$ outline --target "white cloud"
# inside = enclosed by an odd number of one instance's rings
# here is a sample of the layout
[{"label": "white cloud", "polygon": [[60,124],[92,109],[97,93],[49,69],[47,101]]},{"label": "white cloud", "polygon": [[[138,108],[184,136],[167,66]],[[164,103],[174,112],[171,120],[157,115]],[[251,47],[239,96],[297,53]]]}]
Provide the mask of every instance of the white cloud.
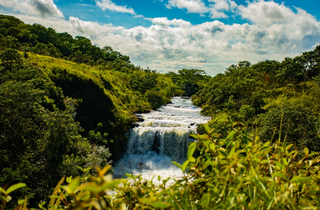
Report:
[{"label": "white cloud", "polygon": [[135,14],[134,10],[131,8],[127,8],[127,6],[119,6],[114,3],[110,0],[100,0],[102,1],[96,0],[97,7],[98,5],[103,11],[107,9],[113,11],[124,13]]},{"label": "white cloud", "polygon": [[265,1],[261,0],[259,1],[255,1],[251,3],[250,4],[249,2],[247,7],[242,5],[239,6],[239,13],[242,17],[251,21],[256,24],[264,25],[277,24],[285,23],[290,22],[294,18],[295,14],[291,9],[287,7],[283,4],[278,4],[272,1]]},{"label": "white cloud", "polygon": [[187,21],[180,19],[178,19],[168,20],[167,17],[163,17],[159,18],[146,18],[146,19],[151,21],[154,24],[166,26],[175,26],[186,27],[190,27],[191,25],[191,23]]},{"label": "white cloud", "polygon": [[230,5],[231,10],[234,12],[238,7],[237,3],[235,1],[229,0],[228,1]]},{"label": "white cloud", "polygon": [[217,18],[227,18],[228,16],[222,11],[217,10],[215,7],[211,7],[210,10],[210,17],[214,19]]},{"label": "white cloud", "polygon": [[209,0],[209,2],[211,2],[215,3],[214,6],[215,9],[220,10],[228,11],[229,9],[229,5],[227,0]]},{"label": "white cloud", "polygon": [[62,18],[64,17],[63,13],[59,10],[52,0],[4,0],[0,1],[0,5],[6,8],[9,8],[16,12],[22,13],[23,14],[34,15],[44,17],[57,17]]},{"label": "white cloud", "polygon": [[169,0],[167,6],[167,8],[172,8],[176,7],[180,9],[187,9],[187,12],[190,13],[198,13],[202,14],[208,12],[208,8],[207,8],[202,0]]},{"label": "white cloud", "polygon": [[[305,51],[312,49],[316,43],[319,43],[320,37],[320,22],[305,11],[297,8],[295,12],[283,5],[267,2],[255,2],[255,6],[251,3],[246,7],[241,6],[241,13],[245,16],[242,12],[247,11],[254,13],[251,9],[253,5],[259,10],[259,5],[262,7],[273,5],[271,6],[281,14],[274,16],[266,11],[265,20],[257,20],[253,23],[237,24],[228,25],[216,20],[196,25],[192,25],[190,22],[180,19],[174,19],[170,20],[166,17],[156,18],[145,18],[151,21],[152,25],[148,27],[138,26],[130,28],[118,27],[108,24],[100,24],[96,22],[84,21],[76,17],[70,17],[69,21],[60,19],[46,19],[24,15],[14,15],[28,23],[39,23],[45,26],[54,28],[59,32],[69,32],[72,36],[80,35],[91,39],[93,43],[101,47],[106,46],[110,46],[114,49],[126,55],[129,55],[133,63],[141,66],[164,71],[172,71],[176,69],[187,68],[197,68],[202,69],[212,75],[224,71],[228,66],[241,60],[248,60],[253,63],[267,59],[281,60],[285,57],[298,55]],[[230,10],[232,4],[228,1]]]},{"label": "white cloud", "polygon": [[211,18],[228,18],[228,14],[227,16],[224,11],[228,11],[233,10],[237,7],[237,5],[234,1],[230,0],[207,0],[209,1],[209,5],[208,6],[201,0],[169,0],[167,5],[166,5],[169,9],[173,8],[186,9],[188,14],[189,13],[198,13],[202,15],[206,14],[204,13],[209,13]]}]

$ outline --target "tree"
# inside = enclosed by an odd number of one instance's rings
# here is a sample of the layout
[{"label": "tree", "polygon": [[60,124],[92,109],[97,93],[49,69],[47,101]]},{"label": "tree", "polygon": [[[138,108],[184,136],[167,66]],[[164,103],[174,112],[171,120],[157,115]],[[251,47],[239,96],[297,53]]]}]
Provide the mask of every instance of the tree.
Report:
[{"label": "tree", "polygon": [[239,61],[238,64],[239,68],[247,68],[251,66],[251,63],[248,61]]},{"label": "tree", "polygon": [[38,43],[33,49],[34,52],[41,55],[49,55],[48,48],[48,46],[46,44],[42,43]]},{"label": "tree", "polygon": [[76,36],[74,40],[73,46],[73,50],[77,51],[78,49],[81,53],[85,54],[90,53],[92,45],[90,40],[84,37],[80,36]]},{"label": "tree", "polygon": [[73,48],[72,47],[73,41],[74,41],[72,36],[69,34],[65,32],[66,33],[60,33],[57,35],[58,37],[57,47],[63,55],[64,56],[70,56],[72,53]]},{"label": "tree", "polygon": [[151,108],[154,110],[158,109],[159,108],[163,105],[165,101],[164,96],[159,93],[158,91],[148,90],[145,94],[145,96],[150,104],[151,104]]},{"label": "tree", "polygon": [[302,82],[304,78],[304,70],[301,62],[297,58],[293,59],[288,57],[281,63],[280,71],[279,69],[277,76],[276,74],[276,78],[281,82],[286,83],[294,83],[296,84]]},{"label": "tree", "polygon": [[23,63],[23,61],[21,58],[20,54],[16,51],[11,49],[8,49],[6,50],[0,54],[0,58],[2,62],[1,66],[3,67],[4,71],[11,71],[14,69],[19,69]]},{"label": "tree", "polygon": [[[65,175],[78,175],[78,173],[72,174],[65,174],[69,171],[77,172],[76,165],[82,165],[80,154],[85,157],[90,148],[82,148],[89,146],[79,134],[81,130],[79,123],[75,122],[73,116],[74,110],[68,108],[64,110],[55,109],[51,111],[47,109],[54,101],[47,96],[46,91],[36,88],[32,81],[23,82],[9,81],[0,85],[0,160],[0,185],[17,182],[25,182],[28,186],[33,188],[31,198],[35,196],[39,199],[44,199],[51,189],[60,178]],[[67,170],[64,166],[67,160],[74,163]]]},{"label": "tree", "polygon": [[47,44],[49,42],[47,29],[43,26],[39,24],[33,24],[32,26],[28,27],[28,31],[29,29],[31,33],[37,35],[37,41],[41,43]]},{"label": "tree", "polygon": [[271,140],[276,141],[280,139],[289,143],[293,143],[300,149],[307,147],[311,150],[316,151],[320,151],[320,139],[317,134],[319,129],[318,120],[317,108],[313,106],[313,100],[308,96],[304,96],[304,97],[282,103],[280,106],[272,108],[264,115],[260,117],[261,128],[260,133],[261,138],[265,141],[269,141]]},{"label": "tree", "polygon": [[5,45],[7,48],[11,48],[14,49],[19,47],[20,45],[19,40],[17,38],[10,36],[6,36],[4,39]]},{"label": "tree", "polygon": [[178,70],[178,74],[171,72],[170,72],[166,74],[171,77],[171,79],[177,87],[176,92],[177,94],[182,93],[185,95],[190,96],[194,94],[199,90],[199,86],[203,84],[201,83],[208,78],[207,77],[205,71],[196,69],[181,69],[183,70]]}]

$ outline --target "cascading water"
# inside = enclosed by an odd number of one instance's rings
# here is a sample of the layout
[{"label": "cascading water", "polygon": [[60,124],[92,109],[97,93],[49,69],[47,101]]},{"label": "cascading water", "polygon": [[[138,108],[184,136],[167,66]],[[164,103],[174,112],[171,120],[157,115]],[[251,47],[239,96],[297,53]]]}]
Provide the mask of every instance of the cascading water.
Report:
[{"label": "cascading water", "polygon": [[178,97],[174,97],[171,104],[166,105],[157,110],[147,114],[139,114],[139,118],[143,118],[143,122],[139,122],[137,127],[133,128],[129,133],[129,139],[127,147],[127,151],[123,158],[117,162],[114,168],[114,177],[123,177],[127,173],[135,175],[141,174],[143,178],[149,180],[154,176],[160,175],[163,180],[169,177],[178,179],[183,176],[181,170],[176,166],[172,164],[172,161],[182,163],[186,160],[186,156],[188,148],[188,143],[192,141],[189,137],[189,133],[192,131],[196,131],[197,124],[206,123],[210,118],[200,116],[201,109],[193,106],[191,100]]}]

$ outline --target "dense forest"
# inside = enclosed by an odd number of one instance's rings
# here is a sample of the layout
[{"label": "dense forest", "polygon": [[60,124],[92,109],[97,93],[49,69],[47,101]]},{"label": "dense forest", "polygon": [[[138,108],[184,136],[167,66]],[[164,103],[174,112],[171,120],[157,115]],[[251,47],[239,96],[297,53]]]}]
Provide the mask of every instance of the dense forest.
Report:
[{"label": "dense forest", "polygon": [[[14,17],[1,15],[0,20],[0,191],[1,209],[26,209],[30,208],[51,209],[255,209],[283,209],[320,208],[320,114],[320,46],[295,58],[286,58],[281,62],[268,60],[253,64],[245,60],[226,69],[225,73],[210,77],[203,70],[187,69],[161,74],[148,68],[144,69],[131,63],[129,57],[118,52],[107,46],[100,48],[92,44],[88,38],[78,36],[74,38],[69,33],[57,33],[54,29],[35,24],[29,25]],[[135,113],[148,112],[168,103],[174,95],[191,96],[194,104],[202,108],[202,113],[213,118],[208,124],[198,126],[198,134],[191,134],[196,141],[190,145],[186,162],[182,165],[175,163],[185,174],[185,178],[167,188],[165,179],[159,186],[128,174],[129,180],[112,180],[112,161],[116,161],[124,151],[127,139],[124,135],[137,120]]]},{"label": "dense forest", "polygon": [[217,132],[225,136],[230,128],[237,126],[246,128],[251,132],[255,132],[263,141],[274,140],[281,134],[281,140],[289,143],[293,143],[298,149],[302,149],[306,147],[313,151],[320,151],[320,114],[319,110],[320,100],[320,46],[317,46],[313,51],[306,52],[301,55],[294,58],[286,58],[281,62],[270,60],[260,62],[252,65],[247,61],[242,61],[237,64],[229,67],[224,74],[219,74],[214,77],[199,91],[193,97],[193,102],[197,105],[202,107],[202,113],[213,117],[209,124],[211,128],[215,128]]}]

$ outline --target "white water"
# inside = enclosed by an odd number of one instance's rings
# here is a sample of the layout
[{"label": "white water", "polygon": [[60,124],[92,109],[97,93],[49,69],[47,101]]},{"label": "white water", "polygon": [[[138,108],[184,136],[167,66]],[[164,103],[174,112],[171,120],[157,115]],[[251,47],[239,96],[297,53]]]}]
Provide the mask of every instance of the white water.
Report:
[{"label": "white water", "polygon": [[117,162],[114,168],[114,177],[125,177],[126,172],[137,176],[141,174],[144,179],[149,180],[154,176],[160,175],[162,179],[170,178],[177,179],[183,176],[183,174],[179,168],[171,163],[173,160],[182,164],[185,161],[188,147],[188,143],[192,141],[189,137],[189,133],[192,131],[196,131],[197,124],[205,123],[210,119],[200,115],[201,109],[193,106],[190,99],[183,99],[179,97],[174,97],[171,104],[162,107],[156,111],[146,114],[138,114],[138,117],[143,118],[143,122],[138,123],[138,126],[132,129],[129,133],[129,139],[127,147],[127,151],[123,158]]}]

